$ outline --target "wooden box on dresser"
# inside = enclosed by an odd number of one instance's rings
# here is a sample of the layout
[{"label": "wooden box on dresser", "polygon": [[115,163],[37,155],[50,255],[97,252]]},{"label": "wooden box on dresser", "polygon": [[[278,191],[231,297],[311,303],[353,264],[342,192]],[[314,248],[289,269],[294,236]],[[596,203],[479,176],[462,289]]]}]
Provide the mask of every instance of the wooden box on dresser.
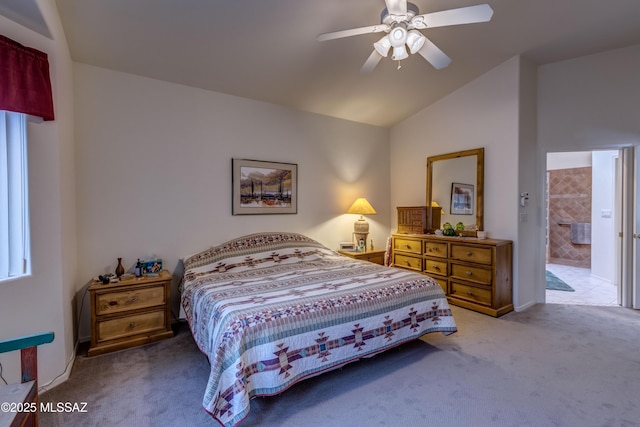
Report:
[{"label": "wooden box on dresser", "polygon": [[172,337],[170,291],[172,277],[165,269],[158,276],[136,278],[112,284],[103,284],[96,282],[89,286],[91,306],[91,343],[87,356],[93,356],[160,340]]},{"label": "wooden box on dresser", "polygon": [[393,266],[414,270],[431,276],[438,282],[446,293],[450,303],[496,317],[500,316],[513,310],[512,291],[512,242],[508,240],[488,239],[480,239],[473,237],[451,237],[431,235],[417,235],[395,234],[392,236]]}]

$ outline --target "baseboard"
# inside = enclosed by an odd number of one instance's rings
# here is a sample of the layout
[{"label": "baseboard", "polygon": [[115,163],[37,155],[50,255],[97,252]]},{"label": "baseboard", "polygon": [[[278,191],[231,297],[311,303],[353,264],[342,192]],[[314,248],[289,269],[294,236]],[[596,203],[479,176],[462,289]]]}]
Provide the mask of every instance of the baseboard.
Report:
[{"label": "baseboard", "polygon": [[523,305],[514,307],[514,311],[518,312],[523,311],[537,304],[534,300]]}]

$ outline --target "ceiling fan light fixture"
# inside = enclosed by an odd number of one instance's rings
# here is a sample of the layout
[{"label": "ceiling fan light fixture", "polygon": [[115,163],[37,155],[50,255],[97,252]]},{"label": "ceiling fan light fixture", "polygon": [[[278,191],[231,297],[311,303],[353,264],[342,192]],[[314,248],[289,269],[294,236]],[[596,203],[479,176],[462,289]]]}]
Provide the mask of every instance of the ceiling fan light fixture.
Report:
[{"label": "ceiling fan light fixture", "polygon": [[419,54],[436,69],[441,69],[449,65],[451,59],[440,49],[419,31],[431,28],[452,26],[490,21],[494,10],[487,4],[456,8],[423,14],[419,14],[419,8],[407,0],[384,0],[386,7],[382,11],[379,24],[321,34],[316,37],[319,42],[364,34],[379,33],[386,33],[386,35],[373,44],[374,48],[362,67],[361,72],[369,72],[373,70],[383,57],[388,57],[391,51],[391,58],[398,62],[398,70],[401,60],[408,58],[412,54]]},{"label": "ceiling fan light fixture", "polygon": [[411,54],[417,53],[424,45],[426,41],[426,37],[423,34],[416,30],[411,30],[408,34],[406,43],[410,50]]},{"label": "ceiling fan light fixture", "polygon": [[399,61],[408,58],[408,53],[404,45],[398,47],[394,47],[393,50],[392,59],[395,60]]},{"label": "ceiling fan light fixture", "polygon": [[391,48],[391,44],[387,36],[387,35],[383,36],[379,41],[374,43],[374,48],[377,52],[379,54],[384,57],[387,57],[390,49]]},{"label": "ceiling fan light fixture", "polygon": [[407,40],[407,30],[402,26],[398,25],[389,32],[388,37],[390,43],[394,48],[403,46]]}]

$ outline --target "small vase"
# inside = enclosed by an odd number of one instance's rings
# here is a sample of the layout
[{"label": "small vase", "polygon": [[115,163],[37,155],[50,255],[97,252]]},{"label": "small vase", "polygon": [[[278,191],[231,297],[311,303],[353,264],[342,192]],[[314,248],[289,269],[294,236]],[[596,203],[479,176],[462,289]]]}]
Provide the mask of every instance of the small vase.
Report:
[{"label": "small vase", "polygon": [[122,276],[123,275],[125,271],[123,266],[122,263],[122,258],[117,258],[118,262],[118,264],[116,268],[115,273],[118,278]]}]

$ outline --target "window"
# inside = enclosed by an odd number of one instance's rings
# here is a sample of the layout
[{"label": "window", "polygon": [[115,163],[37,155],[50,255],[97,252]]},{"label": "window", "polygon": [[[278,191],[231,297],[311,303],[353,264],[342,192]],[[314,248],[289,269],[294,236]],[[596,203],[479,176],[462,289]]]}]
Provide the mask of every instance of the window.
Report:
[{"label": "window", "polygon": [[0,280],[17,277],[30,274],[30,258],[29,235],[27,154],[27,144],[26,129],[27,115],[20,113],[5,111],[0,111]]}]

